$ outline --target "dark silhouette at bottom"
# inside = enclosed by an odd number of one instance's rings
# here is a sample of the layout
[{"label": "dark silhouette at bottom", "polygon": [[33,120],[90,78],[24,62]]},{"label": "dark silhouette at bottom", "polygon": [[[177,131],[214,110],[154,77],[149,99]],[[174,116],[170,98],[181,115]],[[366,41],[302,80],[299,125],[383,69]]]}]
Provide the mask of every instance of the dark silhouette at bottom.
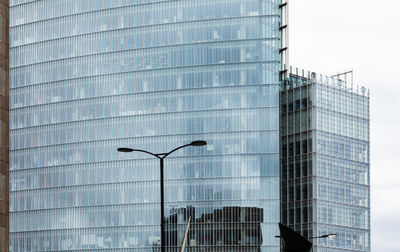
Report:
[{"label": "dark silhouette at bottom", "polygon": [[281,223],[279,223],[280,235],[281,240],[283,249],[284,252],[309,252],[312,246],[312,242],[311,242],[306,238],[287,226],[286,226]]}]

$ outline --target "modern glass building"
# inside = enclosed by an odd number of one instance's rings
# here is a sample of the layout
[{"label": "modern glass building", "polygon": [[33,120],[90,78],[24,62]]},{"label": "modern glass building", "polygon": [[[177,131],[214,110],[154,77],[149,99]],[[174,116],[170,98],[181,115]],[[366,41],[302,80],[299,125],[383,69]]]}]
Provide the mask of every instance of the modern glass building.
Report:
[{"label": "modern glass building", "polygon": [[[279,208],[279,134],[280,0],[100,0],[10,0],[10,245],[11,251],[150,251],[158,250],[160,239],[159,160],[138,153],[122,154],[117,152],[117,147],[127,146],[156,152],[164,152],[195,140],[206,140],[208,145],[201,148],[190,147],[175,153],[165,160],[165,218],[167,225],[167,244],[174,252],[182,240],[187,216],[193,216],[187,248],[193,251],[279,251],[279,240],[273,237],[278,234]],[[221,230],[221,221],[227,228]]]},{"label": "modern glass building", "polygon": [[320,239],[313,239],[314,251],[321,252],[358,251],[370,251],[370,206],[369,155],[369,91],[364,88],[359,89],[337,78],[330,78],[303,71],[295,70],[283,84],[280,101],[281,111],[281,214],[282,222],[294,229],[307,238],[330,234],[336,234],[336,238]]}]

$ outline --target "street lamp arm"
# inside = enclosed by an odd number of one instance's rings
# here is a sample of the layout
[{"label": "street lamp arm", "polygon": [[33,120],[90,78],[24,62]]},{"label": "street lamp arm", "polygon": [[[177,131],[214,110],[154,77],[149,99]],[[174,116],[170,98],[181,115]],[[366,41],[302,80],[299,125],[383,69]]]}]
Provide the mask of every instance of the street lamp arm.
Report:
[{"label": "street lamp arm", "polygon": [[164,156],[161,158],[164,158],[168,156],[174,152],[178,150],[192,145],[193,144],[188,144],[181,146],[174,149],[167,153],[160,154]]},{"label": "street lamp arm", "polygon": [[197,140],[185,145],[183,145],[174,149],[169,152],[165,153],[158,153],[156,154],[145,150],[139,149],[134,149],[123,147],[118,149],[119,152],[142,152],[151,155],[160,159],[163,159],[171,154],[176,151],[183,148],[190,146],[203,146],[207,144],[207,142],[203,140]]},{"label": "street lamp arm", "polygon": [[316,237],[311,237],[307,239],[315,239],[326,238],[334,236],[336,236],[336,234],[327,234],[325,235],[318,236]]},{"label": "street lamp arm", "polygon": [[129,152],[140,152],[148,154],[158,158],[160,159],[163,158],[158,155],[160,154],[156,154],[145,150],[137,149],[129,149]]}]

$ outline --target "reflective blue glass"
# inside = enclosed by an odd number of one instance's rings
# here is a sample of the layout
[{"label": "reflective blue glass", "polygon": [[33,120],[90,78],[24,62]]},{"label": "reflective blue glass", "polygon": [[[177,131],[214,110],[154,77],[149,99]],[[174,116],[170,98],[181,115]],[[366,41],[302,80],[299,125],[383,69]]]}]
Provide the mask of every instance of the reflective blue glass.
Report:
[{"label": "reflective blue glass", "polygon": [[10,0],[10,241],[11,251],[152,251],[160,245],[160,211],[159,160],[141,153],[118,153],[116,148],[124,146],[161,153],[200,138],[209,142],[205,147],[186,147],[165,159],[165,205],[166,243],[171,252],[180,246],[189,216],[192,222],[187,244],[192,251],[208,249],[215,251],[279,251],[277,223],[279,219],[279,126],[279,0],[202,0],[198,1],[136,0],[93,1],[89,0]]}]

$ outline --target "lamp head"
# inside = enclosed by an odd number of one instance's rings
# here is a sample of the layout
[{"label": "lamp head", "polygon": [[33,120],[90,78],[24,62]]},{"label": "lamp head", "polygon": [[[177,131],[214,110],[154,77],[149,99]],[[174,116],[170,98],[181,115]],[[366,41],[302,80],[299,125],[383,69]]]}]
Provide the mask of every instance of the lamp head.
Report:
[{"label": "lamp head", "polygon": [[131,152],[134,150],[130,148],[126,148],[124,147],[122,148],[118,148],[118,151],[121,152],[128,153],[126,152]]},{"label": "lamp head", "polygon": [[194,141],[190,143],[190,145],[195,146],[203,146],[207,144],[207,142],[202,140],[197,140],[199,141]]},{"label": "lamp head", "polygon": [[327,234],[325,235],[321,235],[320,238],[323,238],[334,237],[337,235],[335,234]]}]

